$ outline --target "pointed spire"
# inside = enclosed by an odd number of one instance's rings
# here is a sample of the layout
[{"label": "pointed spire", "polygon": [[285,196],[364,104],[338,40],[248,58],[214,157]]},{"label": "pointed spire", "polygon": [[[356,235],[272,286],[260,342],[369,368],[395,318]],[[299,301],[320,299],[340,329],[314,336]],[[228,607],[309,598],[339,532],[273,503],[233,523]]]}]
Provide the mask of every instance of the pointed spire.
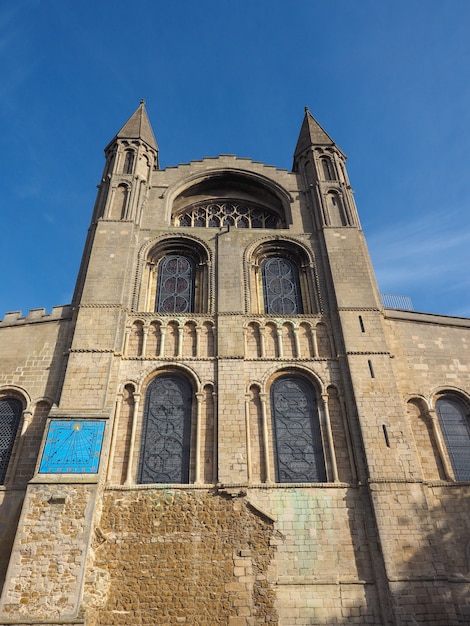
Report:
[{"label": "pointed spire", "polygon": [[334,145],[335,143],[324,130],[311,114],[308,107],[305,107],[305,114],[298,140],[294,153],[294,158],[304,151],[304,150],[313,145]]},{"label": "pointed spire", "polygon": [[150,147],[158,151],[158,147],[145,107],[145,100],[142,99],[138,108],[135,112],[124,125],[117,134],[115,138],[126,139],[141,139]]}]

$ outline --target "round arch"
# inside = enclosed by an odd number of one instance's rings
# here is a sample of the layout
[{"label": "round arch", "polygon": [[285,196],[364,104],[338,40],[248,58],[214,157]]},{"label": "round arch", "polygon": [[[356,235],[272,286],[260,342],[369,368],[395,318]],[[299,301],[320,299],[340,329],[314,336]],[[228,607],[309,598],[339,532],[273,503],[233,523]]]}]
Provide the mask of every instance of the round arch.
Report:
[{"label": "round arch", "polygon": [[28,410],[32,407],[33,403],[32,399],[28,392],[21,387],[14,385],[2,385],[0,388],[0,399],[11,397],[16,399],[20,401],[24,410]]},{"label": "round arch", "polygon": [[448,385],[444,386],[442,385],[433,388],[430,393],[429,398],[427,401],[429,408],[435,408],[436,401],[441,397],[445,395],[448,396],[453,396],[465,403],[470,404],[470,394],[465,390],[461,388],[453,386]]},{"label": "round arch", "polygon": [[445,387],[436,392],[432,399],[435,412],[437,416],[441,432],[455,479],[459,481],[470,481],[470,402],[467,394],[454,388]]},{"label": "round arch", "polygon": [[[287,307],[292,309],[291,314],[301,313],[314,314],[321,311],[319,284],[313,252],[301,242],[291,237],[282,237],[278,236],[264,238],[256,241],[246,248],[244,255],[244,272],[246,307],[246,312],[261,313],[267,313],[271,312],[269,301],[269,289],[267,277],[268,267],[274,262],[272,270],[276,272],[276,264],[273,260],[278,260],[278,271],[280,275],[277,280],[287,279],[286,286],[286,292],[293,301],[298,303]],[[298,299],[291,297],[298,290]],[[277,276],[273,275],[275,281]]]},{"label": "round arch", "polygon": [[210,313],[213,309],[213,261],[212,254],[207,244],[200,239],[190,235],[170,236],[166,235],[152,240],[142,245],[139,252],[132,307],[133,311],[154,311],[159,282],[165,271],[162,264],[171,257],[187,259],[186,265],[192,266],[186,279],[190,280],[193,292],[193,300],[186,313]]},{"label": "round arch", "polygon": [[136,393],[143,393],[152,381],[159,376],[169,374],[186,378],[191,386],[194,394],[201,392],[204,384],[213,384],[209,381],[203,383],[195,371],[190,367],[182,363],[177,364],[170,364],[162,366],[145,373],[137,384]]},{"label": "round arch", "polygon": [[[14,447],[17,440],[17,433],[25,411],[27,406],[29,411],[33,408],[29,397],[26,403],[26,393],[20,388],[16,386],[5,386],[0,389],[0,484],[4,484]],[[13,461],[13,469],[18,461],[18,454]]]},{"label": "round arch", "polygon": [[293,199],[290,193],[283,187],[271,179],[261,174],[237,168],[224,167],[198,172],[171,186],[166,192],[166,215],[169,220],[187,206],[201,200],[231,197],[240,201],[253,202],[261,207],[265,207],[277,214],[284,224],[290,222],[290,205]]},{"label": "round arch", "polygon": [[314,372],[301,364],[296,364],[295,366],[287,365],[282,367],[274,366],[265,373],[261,382],[262,388],[268,392],[275,379],[285,375],[300,376],[309,381],[314,387],[319,396],[326,394],[327,385],[316,372]]}]

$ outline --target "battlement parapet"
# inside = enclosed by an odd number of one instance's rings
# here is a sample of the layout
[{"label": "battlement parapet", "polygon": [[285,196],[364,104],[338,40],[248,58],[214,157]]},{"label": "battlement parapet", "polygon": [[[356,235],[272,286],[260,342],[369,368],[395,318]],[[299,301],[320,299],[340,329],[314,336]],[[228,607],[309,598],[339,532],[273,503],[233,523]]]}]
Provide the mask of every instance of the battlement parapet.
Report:
[{"label": "battlement parapet", "polygon": [[55,321],[71,319],[72,315],[72,305],[60,305],[52,307],[51,313],[46,313],[46,308],[41,308],[31,309],[26,316],[22,316],[22,311],[7,312],[2,320],[0,320],[0,328],[34,323]]}]

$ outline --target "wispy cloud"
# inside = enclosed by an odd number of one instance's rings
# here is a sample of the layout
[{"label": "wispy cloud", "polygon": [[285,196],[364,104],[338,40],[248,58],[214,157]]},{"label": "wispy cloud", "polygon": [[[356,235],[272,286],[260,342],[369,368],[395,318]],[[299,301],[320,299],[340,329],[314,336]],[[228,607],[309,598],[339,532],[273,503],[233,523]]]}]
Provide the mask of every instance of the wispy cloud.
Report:
[{"label": "wispy cloud", "polygon": [[468,270],[470,258],[470,228],[462,222],[462,215],[455,212],[436,212],[384,230],[369,232],[368,242],[381,291],[385,292],[405,294],[426,304],[431,298],[435,301],[437,293],[442,297],[452,294],[454,300],[460,294],[461,309],[460,314],[470,315],[470,274]]}]

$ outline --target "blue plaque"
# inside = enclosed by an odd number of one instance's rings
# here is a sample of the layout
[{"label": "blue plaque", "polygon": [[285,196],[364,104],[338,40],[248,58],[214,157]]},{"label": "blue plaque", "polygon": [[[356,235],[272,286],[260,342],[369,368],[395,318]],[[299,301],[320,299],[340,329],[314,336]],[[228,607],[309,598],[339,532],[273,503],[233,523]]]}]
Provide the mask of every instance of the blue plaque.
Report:
[{"label": "blue plaque", "polygon": [[93,474],[98,472],[102,444],[105,426],[105,422],[96,420],[51,420],[39,470],[40,473]]}]

